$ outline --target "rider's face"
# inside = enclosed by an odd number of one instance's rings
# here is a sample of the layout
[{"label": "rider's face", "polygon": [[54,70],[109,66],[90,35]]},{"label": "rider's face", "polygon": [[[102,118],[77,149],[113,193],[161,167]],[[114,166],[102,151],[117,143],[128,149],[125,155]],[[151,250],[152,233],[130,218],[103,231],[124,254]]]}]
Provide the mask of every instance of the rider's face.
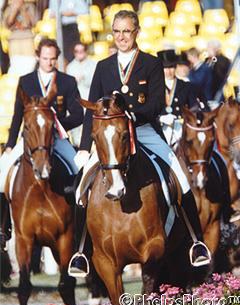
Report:
[{"label": "rider's face", "polygon": [[136,39],[139,29],[135,27],[134,23],[132,19],[128,17],[124,18],[118,18],[114,21],[112,29],[113,31],[114,41],[117,48],[119,50],[122,52],[128,52],[130,51],[136,47]]},{"label": "rider's face", "polygon": [[165,79],[172,80],[175,78],[175,67],[164,67],[164,71]]},{"label": "rider's face", "polygon": [[44,46],[41,49],[40,54],[38,58],[39,63],[39,67],[45,72],[48,73],[53,71],[56,65],[57,61],[57,52],[56,48],[52,47]]}]

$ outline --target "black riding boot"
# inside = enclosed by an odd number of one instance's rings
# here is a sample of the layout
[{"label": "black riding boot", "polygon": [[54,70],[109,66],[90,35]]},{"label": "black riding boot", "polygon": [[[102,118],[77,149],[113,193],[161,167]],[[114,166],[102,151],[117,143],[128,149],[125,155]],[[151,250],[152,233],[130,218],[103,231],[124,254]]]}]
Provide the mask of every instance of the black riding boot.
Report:
[{"label": "black riding boot", "polygon": [[82,171],[81,169],[77,175],[69,175],[66,179],[65,183],[64,192],[66,194],[74,194],[80,182],[82,175]]},{"label": "black riding boot", "polygon": [[1,221],[0,232],[0,244],[2,248],[4,248],[6,243],[6,241],[10,240],[11,236],[12,227],[11,224],[10,209],[9,204],[4,194],[5,193],[0,193],[0,217]]},{"label": "black riding boot", "polygon": [[189,191],[185,194],[183,194],[182,201],[182,206],[186,216],[187,216],[187,220],[183,217],[184,221],[187,226],[189,232],[189,228],[186,221],[189,221],[193,231],[196,236],[197,240],[193,240],[194,243],[189,252],[191,264],[196,267],[205,265],[209,264],[211,259],[211,255],[208,249],[204,243],[203,242],[203,238],[201,226],[199,217],[196,205],[195,199],[192,193],[192,191]]}]

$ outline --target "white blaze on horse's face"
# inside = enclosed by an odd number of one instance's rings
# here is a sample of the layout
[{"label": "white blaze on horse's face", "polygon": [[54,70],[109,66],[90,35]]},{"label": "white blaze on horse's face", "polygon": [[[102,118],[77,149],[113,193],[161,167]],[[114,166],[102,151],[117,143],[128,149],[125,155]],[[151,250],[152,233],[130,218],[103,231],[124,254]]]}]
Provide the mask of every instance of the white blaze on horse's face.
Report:
[{"label": "white blaze on horse's face", "polygon": [[204,176],[202,170],[198,173],[197,178],[197,186],[199,189],[203,189],[204,185]]},{"label": "white blaze on horse's face", "polygon": [[199,140],[201,144],[202,146],[205,140],[206,140],[206,136],[204,132],[198,132],[197,135],[198,140]]},{"label": "white blaze on horse's face", "polygon": [[41,129],[45,124],[45,120],[41,114],[38,114],[37,117],[37,122]]},{"label": "white blaze on horse's face", "polygon": [[[108,189],[108,194],[112,196],[113,197],[118,198],[125,194],[126,190],[122,177],[119,170],[118,169],[115,169],[111,170],[113,182],[109,190]],[[109,164],[113,165],[117,165],[118,161],[116,157],[113,145],[113,137],[116,132],[115,127],[116,126],[109,125],[104,132],[108,146],[109,152]]]}]

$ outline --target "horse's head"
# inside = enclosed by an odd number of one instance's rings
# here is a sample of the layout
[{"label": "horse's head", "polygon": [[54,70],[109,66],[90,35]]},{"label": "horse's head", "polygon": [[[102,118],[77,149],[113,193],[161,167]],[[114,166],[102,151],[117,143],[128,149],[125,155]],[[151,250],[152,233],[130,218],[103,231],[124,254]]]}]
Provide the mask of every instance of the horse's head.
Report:
[{"label": "horse's head", "polygon": [[124,181],[128,167],[130,152],[130,142],[131,138],[129,129],[130,117],[126,112],[125,102],[123,98],[120,94],[114,94],[111,96],[102,98],[95,103],[81,100],[81,105],[87,108],[93,110],[93,115],[92,138],[94,139],[100,162],[101,169],[104,177],[103,181],[106,185],[107,190],[105,196],[110,199],[114,200],[118,200],[122,198],[126,192]]},{"label": "horse's head", "polygon": [[184,107],[183,109],[184,125],[183,123],[182,147],[183,147],[187,165],[189,169],[191,176],[191,180],[194,187],[201,189],[203,189],[206,183],[207,179],[207,167],[210,161],[212,151],[215,138],[215,131],[214,120],[216,116],[219,109],[218,108],[210,112],[194,112]]},{"label": "horse's head", "polygon": [[237,101],[231,98],[223,104],[218,114],[217,119],[217,125],[218,129],[217,130],[218,138],[221,150],[226,152],[234,162],[236,168],[237,166],[240,170],[240,105]]},{"label": "horse's head", "polygon": [[17,95],[18,94],[23,104],[24,108],[24,129],[23,133],[24,137],[24,157],[31,165],[36,179],[48,179],[49,177],[51,168],[50,163],[50,157],[52,149],[53,137],[53,132],[54,116],[52,111],[49,106],[50,101],[51,101],[54,94],[54,90],[46,97],[38,97],[36,96],[30,97],[19,87]]}]

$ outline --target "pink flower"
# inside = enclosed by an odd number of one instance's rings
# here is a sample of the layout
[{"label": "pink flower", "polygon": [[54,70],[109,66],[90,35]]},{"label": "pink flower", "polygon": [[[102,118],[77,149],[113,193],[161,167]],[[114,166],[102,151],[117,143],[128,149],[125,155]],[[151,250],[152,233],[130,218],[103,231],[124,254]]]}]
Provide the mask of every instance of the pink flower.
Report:
[{"label": "pink flower", "polygon": [[222,276],[221,275],[217,273],[213,273],[212,276],[213,281],[218,282],[220,282],[222,280]]}]

